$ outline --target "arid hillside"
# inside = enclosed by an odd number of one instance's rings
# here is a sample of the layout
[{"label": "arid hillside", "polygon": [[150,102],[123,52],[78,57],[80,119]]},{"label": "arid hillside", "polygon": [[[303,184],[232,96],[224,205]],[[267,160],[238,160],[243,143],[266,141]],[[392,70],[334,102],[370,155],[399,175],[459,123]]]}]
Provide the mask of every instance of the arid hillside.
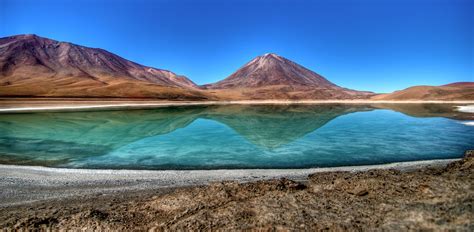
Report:
[{"label": "arid hillside", "polygon": [[223,99],[362,99],[369,98],[375,94],[371,92],[357,91],[341,87],[329,81],[322,76],[296,63],[285,58],[271,53],[256,57],[224,80],[211,84],[204,85],[203,88],[211,90],[211,92]]},{"label": "arid hillside", "polygon": [[440,86],[418,86],[410,87],[406,89],[398,91],[388,94],[382,94],[372,97],[373,100],[474,100],[474,82],[458,82]]},{"label": "arid hillside", "polygon": [[317,73],[281,56],[271,53],[256,57],[226,78],[215,83],[199,86],[186,77],[166,70],[141,65],[120,57],[103,49],[86,47],[66,42],[61,42],[31,34],[0,38],[0,97],[44,97],[67,98],[136,98],[164,100],[326,100],[358,99],[379,100],[474,100],[474,82],[459,82],[441,86],[415,86],[388,94],[377,94],[367,91],[358,91],[338,86]]},{"label": "arid hillside", "polygon": [[0,96],[29,96],[52,97],[129,97],[133,98],[148,97],[162,99],[207,99],[205,94],[201,92],[193,82],[187,78],[176,74],[170,71],[148,67],[129,61],[102,49],[85,47],[66,42],[61,42],[33,35],[19,35],[4,38],[0,38]]}]

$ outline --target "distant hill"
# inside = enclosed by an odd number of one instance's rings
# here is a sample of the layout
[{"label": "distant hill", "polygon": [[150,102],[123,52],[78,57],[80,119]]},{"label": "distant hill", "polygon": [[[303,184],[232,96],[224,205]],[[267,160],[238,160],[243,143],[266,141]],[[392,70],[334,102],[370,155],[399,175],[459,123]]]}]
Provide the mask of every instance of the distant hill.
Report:
[{"label": "distant hill", "polygon": [[320,75],[296,63],[275,54],[268,53],[253,59],[224,80],[211,84],[204,85],[203,88],[213,90],[219,96],[223,98],[252,99],[353,99],[368,98],[374,95],[374,93],[353,90],[340,87],[329,81]]},{"label": "distant hill", "polygon": [[406,89],[387,94],[382,94],[372,97],[373,100],[474,100],[474,82],[457,82],[449,84],[440,86],[418,86],[410,87]]},{"label": "distant hill", "polygon": [[280,100],[319,99],[323,100],[354,99],[393,100],[474,100],[474,82],[459,82],[441,86],[416,86],[392,93],[378,95],[372,92],[352,90],[336,85],[320,75],[286,58],[270,53],[256,57],[228,77],[216,83],[199,86],[186,77],[166,70],[140,65],[99,48],[91,48],[41,37],[31,34],[0,38],[0,97],[48,97],[79,98],[148,98],[168,100]]},{"label": "distant hill", "polygon": [[197,85],[187,78],[176,74],[170,71],[144,66],[127,60],[102,49],[85,47],[66,42],[61,42],[33,35],[18,35],[0,39],[0,96],[29,96],[64,97],[149,97],[169,99],[206,99],[205,95],[198,89]]}]

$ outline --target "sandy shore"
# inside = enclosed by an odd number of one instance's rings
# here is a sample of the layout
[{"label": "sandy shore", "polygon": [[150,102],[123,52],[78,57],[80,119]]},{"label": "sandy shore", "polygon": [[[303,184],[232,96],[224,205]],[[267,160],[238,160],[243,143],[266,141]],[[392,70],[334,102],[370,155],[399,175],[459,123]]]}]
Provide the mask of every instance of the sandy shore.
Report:
[{"label": "sandy shore", "polygon": [[[474,227],[474,171],[474,151],[467,151],[464,160],[450,162],[452,160],[415,162],[375,166],[304,170],[279,170],[278,174],[271,170],[240,170],[228,171],[164,173],[147,171],[73,170],[10,166],[1,166],[2,177],[1,199],[9,198],[8,202],[17,204],[0,206],[0,229],[21,229],[104,231],[114,230],[121,231],[137,230],[168,231],[233,231],[237,230],[264,231],[318,231],[322,230],[337,231],[421,231],[473,231]],[[221,181],[202,186],[171,188],[159,188],[178,176],[188,180],[187,184],[196,184],[214,180],[236,179],[241,181]],[[21,195],[35,196],[59,194],[59,198],[30,202]],[[293,176],[297,181],[286,179],[271,179],[284,175]],[[308,176],[304,176],[308,172],[316,172]],[[13,197],[21,192],[19,199]],[[112,192],[103,192],[108,188]]]},{"label": "sandy shore", "polygon": [[[88,100],[49,100],[47,99],[42,101],[38,99],[34,100],[12,99],[0,99],[0,113],[17,112],[55,111],[70,111],[89,110],[106,109],[110,110],[117,109],[141,109],[161,107],[172,106],[214,105],[240,104],[243,105],[273,105],[302,104],[373,104],[377,103],[390,104],[419,104],[423,103],[440,104],[474,104],[474,101],[387,101],[365,100],[301,100],[297,101],[283,100],[265,100],[231,101],[161,101],[139,100],[134,101],[128,100],[98,100],[94,101]],[[467,109],[461,108],[459,110],[465,110]]]},{"label": "sandy shore", "polygon": [[429,166],[434,167],[444,166],[457,159],[447,159],[443,160],[436,160],[405,162],[378,165],[301,169],[267,169],[211,170],[178,171],[114,170],[74,169],[53,168],[30,166],[0,165],[0,207],[4,206],[25,204],[41,200],[54,199],[91,195],[116,193],[121,192],[170,188],[209,184],[211,182],[229,181],[230,180],[242,182],[270,179],[287,178],[298,181],[305,181],[308,175],[314,173],[339,171],[350,172],[357,172],[375,169],[393,169],[405,171],[417,169]]}]

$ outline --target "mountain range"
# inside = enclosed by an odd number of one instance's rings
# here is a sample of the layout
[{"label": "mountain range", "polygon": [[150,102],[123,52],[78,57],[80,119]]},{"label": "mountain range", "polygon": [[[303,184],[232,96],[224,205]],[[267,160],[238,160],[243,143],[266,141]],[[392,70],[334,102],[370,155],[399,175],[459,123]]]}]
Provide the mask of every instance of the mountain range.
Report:
[{"label": "mountain range", "polygon": [[376,94],[372,92],[353,90],[336,85],[320,75],[286,58],[270,53],[256,57],[226,78],[215,83],[199,86],[185,76],[166,70],[141,65],[99,48],[91,48],[41,37],[36,35],[28,34],[0,38],[0,97],[25,97],[132,98],[145,98],[173,100],[236,100],[317,99],[363,99],[386,100],[474,100],[474,82],[455,83],[439,87],[427,86],[418,86],[388,94]]},{"label": "mountain range", "polygon": [[0,95],[5,96],[31,96],[54,97],[144,97],[170,99],[190,99],[195,100],[208,98],[199,89],[197,85],[187,78],[169,71],[145,66],[129,61],[102,49],[84,47],[70,43],[57,41],[33,35],[19,35],[0,39]]}]

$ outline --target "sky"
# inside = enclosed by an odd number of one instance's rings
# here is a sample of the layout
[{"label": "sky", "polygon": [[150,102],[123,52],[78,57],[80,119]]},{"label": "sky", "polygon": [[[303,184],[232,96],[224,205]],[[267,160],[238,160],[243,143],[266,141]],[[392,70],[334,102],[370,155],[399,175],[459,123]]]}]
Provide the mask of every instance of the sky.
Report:
[{"label": "sky", "polygon": [[470,0],[318,0],[311,1],[245,0],[81,0],[0,0],[0,37],[22,34],[32,34],[91,47],[102,48],[125,58],[147,66],[169,70],[188,77],[199,84],[211,83],[225,78],[256,56],[266,53],[276,53],[320,74],[340,86],[360,90],[367,90],[382,93],[406,88],[415,85],[439,85],[460,81],[474,81],[474,1]]}]

